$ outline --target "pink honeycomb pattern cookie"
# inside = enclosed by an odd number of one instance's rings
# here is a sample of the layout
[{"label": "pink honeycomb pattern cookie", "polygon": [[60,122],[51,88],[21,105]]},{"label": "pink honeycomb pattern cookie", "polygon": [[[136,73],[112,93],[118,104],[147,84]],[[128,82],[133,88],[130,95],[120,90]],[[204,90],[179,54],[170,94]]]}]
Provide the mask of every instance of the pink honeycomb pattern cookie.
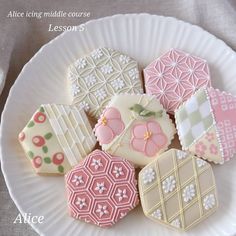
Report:
[{"label": "pink honeycomb pattern cookie", "polygon": [[69,172],[66,176],[66,186],[68,197],[68,205],[71,216],[77,219],[92,223],[101,227],[107,227],[111,226],[126,215],[130,211],[137,206],[139,199],[138,201],[137,181],[135,177],[135,170],[131,163],[119,157],[115,157],[99,150],[95,150],[84,160]]},{"label": "pink honeycomb pattern cookie", "polygon": [[176,49],[172,49],[163,55],[147,66],[144,70],[144,74],[146,93],[154,95],[159,99],[161,103],[164,107],[169,113],[173,114],[176,109],[193,94],[194,94],[196,90],[202,87],[210,86],[210,76],[208,64],[205,60]]}]

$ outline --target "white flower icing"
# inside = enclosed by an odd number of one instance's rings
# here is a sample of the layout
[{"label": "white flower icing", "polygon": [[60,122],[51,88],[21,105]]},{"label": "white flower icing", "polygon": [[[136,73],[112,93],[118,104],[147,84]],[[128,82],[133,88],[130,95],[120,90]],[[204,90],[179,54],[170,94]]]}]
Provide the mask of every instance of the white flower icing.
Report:
[{"label": "white flower icing", "polygon": [[195,189],[193,184],[189,184],[191,185],[186,186],[183,191],[182,195],[184,202],[188,202],[192,200],[195,196]]},{"label": "white flower icing", "polygon": [[85,112],[86,110],[86,112],[90,110],[89,104],[85,101],[84,101],[80,103],[80,108],[84,109]]},{"label": "white flower icing", "polygon": [[83,178],[83,176],[74,175],[72,182],[73,184],[74,182],[76,186],[77,186],[84,183]]},{"label": "white flower icing", "polygon": [[185,159],[188,155],[188,153],[184,151],[178,150],[177,151],[177,158],[180,160]]},{"label": "white flower icing", "polygon": [[90,76],[85,77],[85,81],[88,87],[89,85],[89,87],[95,84],[97,80],[96,81],[96,77],[92,74],[88,75]]},{"label": "white flower icing", "polygon": [[85,59],[83,58],[79,58],[81,59],[78,59],[75,63],[76,68],[78,69],[82,69],[86,67],[87,63]]},{"label": "white flower icing", "polygon": [[198,158],[197,157],[196,162],[198,167],[200,168],[204,166],[207,162],[202,159]]},{"label": "white flower icing", "polygon": [[71,86],[72,94],[74,97],[80,92],[79,86],[75,83],[74,82]]},{"label": "white flower icing", "polygon": [[128,198],[126,189],[121,190],[121,189],[118,188],[118,189],[115,195],[116,196],[118,197],[119,202],[123,200],[124,198]]},{"label": "white flower icing", "polygon": [[98,206],[96,210],[97,214],[98,212],[99,214],[100,219],[103,215],[107,215],[109,213],[107,209],[107,205],[102,205],[98,204]]},{"label": "white flower icing", "polygon": [[160,209],[155,210],[152,214],[152,218],[153,217],[160,220],[162,219],[162,214]]},{"label": "white flower icing", "polygon": [[98,170],[100,168],[98,167],[103,167],[103,164],[101,163],[101,159],[97,159],[93,158],[92,161],[91,166],[94,166],[95,170]]},{"label": "white flower icing", "polygon": [[104,100],[107,96],[107,94],[105,90],[103,89],[99,89],[95,91],[95,95],[99,101],[100,101]]},{"label": "white flower icing", "polygon": [[171,222],[171,225],[177,228],[180,228],[181,224],[179,219],[178,218],[174,220]]},{"label": "white flower icing", "polygon": [[102,57],[103,55],[103,53],[101,49],[99,48],[95,50],[91,53],[91,55],[93,59],[98,59]]},{"label": "white flower icing", "polygon": [[76,202],[74,203],[77,205],[79,205],[79,209],[83,209],[82,208],[87,206],[85,198],[82,198],[82,199],[78,197]]},{"label": "white flower icing", "polygon": [[144,184],[148,184],[154,181],[156,177],[156,174],[153,168],[149,167],[151,168],[145,169],[145,170],[142,176],[143,182]]},{"label": "white flower icing", "polygon": [[119,56],[119,60],[122,64],[126,64],[130,62],[130,57],[129,57],[125,55],[121,55]]},{"label": "white flower icing", "polygon": [[166,194],[167,193],[171,192],[175,189],[176,185],[176,181],[174,176],[170,176],[166,178],[162,183],[162,188]]},{"label": "white flower icing", "polygon": [[113,172],[115,175],[117,179],[119,176],[125,175],[124,174],[122,168],[123,167],[120,167],[114,166]]},{"label": "white flower icing", "polygon": [[97,184],[94,190],[99,192],[101,195],[103,192],[103,191],[107,190],[105,186],[104,182],[100,182],[102,183],[97,183]]},{"label": "white flower icing", "polygon": [[111,65],[109,64],[107,64],[101,67],[101,69],[102,73],[105,74],[109,74],[113,72],[113,69]]},{"label": "white flower icing", "polygon": [[136,69],[131,69],[128,73],[131,79],[135,80],[139,78],[139,71],[135,68]]},{"label": "white flower icing", "polygon": [[112,87],[117,91],[117,90],[122,89],[125,85],[124,81],[120,78],[117,79],[111,82]]},{"label": "white flower icing", "polygon": [[203,199],[203,205],[206,211],[207,210],[212,209],[215,204],[216,200],[215,202],[215,196],[212,194],[208,195]]}]

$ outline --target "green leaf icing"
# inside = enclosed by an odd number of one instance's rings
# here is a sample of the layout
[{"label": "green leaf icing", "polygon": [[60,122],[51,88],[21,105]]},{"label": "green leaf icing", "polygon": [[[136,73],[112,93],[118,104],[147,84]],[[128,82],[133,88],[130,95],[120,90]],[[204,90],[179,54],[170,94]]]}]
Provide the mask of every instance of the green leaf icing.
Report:
[{"label": "green leaf icing", "polygon": [[44,160],[45,163],[50,164],[51,162],[51,158],[49,157],[45,157]]},{"label": "green leaf icing", "polygon": [[29,128],[33,127],[34,126],[34,122],[32,121],[30,121],[27,126]]},{"label": "green leaf icing", "polygon": [[32,160],[34,156],[34,153],[31,151],[28,151],[28,155]]},{"label": "green leaf icing", "polygon": [[149,117],[154,116],[158,118],[158,117],[162,117],[163,110],[156,112],[145,109],[142,105],[138,104],[134,104],[134,106],[130,107],[130,111],[131,110],[137,113],[139,116],[144,117]]},{"label": "green leaf icing", "polygon": [[60,165],[58,167],[58,171],[61,173],[65,172],[64,171],[64,167]]},{"label": "green leaf icing", "polygon": [[45,134],[44,137],[47,141],[48,140],[52,137],[52,133],[48,132],[50,133]]},{"label": "green leaf icing", "polygon": [[39,111],[42,112],[44,112],[45,111],[43,107],[41,106]]},{"label": "green leaf icing", "polygon": [[43,146],[42,149],[44,153],[47,153],[48,151],[48,147],[47,146]]}]

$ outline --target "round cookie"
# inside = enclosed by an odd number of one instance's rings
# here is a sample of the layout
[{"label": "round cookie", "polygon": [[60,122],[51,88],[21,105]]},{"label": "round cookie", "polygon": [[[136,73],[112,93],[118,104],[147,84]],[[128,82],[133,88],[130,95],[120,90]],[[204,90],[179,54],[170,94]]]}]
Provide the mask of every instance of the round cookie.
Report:
[{"label": "round cookie", "polygon": [[19,134],[18,138],[27,156],[36,172],[40,174],[64,174],[69,170],[93,150],[96,143],[96,139],[93,133],[87,117],[84,111],[74,106],[70,106],[54,104],[46,104],[40,106],[26,126]]},{"label": "round cookie", "polygon": [[135,177],[135,170],[131,163],[124,159],[119,157],[112,156],[100,150],[96,150],[91,153],[80,163],[69,172],[65,176],[68,199],[68,207],[71,216],[77,219],[97,225],[101,227],[110,227],[125,216],[130,211],[137,206],[139,199],[138,201],[137,181]]},{"label": "round cookie", "polygon": [[78,103],[91,117],[98,118],[114,94],[125,93],[143,93],[143,89],[137,62],[128,56],[115,50],[108,48],[98,48],[85,57],[80,58],[72,64],[69,68],[68,76],[71,87],[71,91],[74,105]]},{"label": "round cookie", "polygon": [[231,159],[236,152],[235,129],[236,131],[236,97],[213,88],[205,88],[198,91],[177,110],[175,114],[177,128],[182,147],[184,150],[188,150],[198,156],[213,162],[221,164]]},{"label": "round cookie", "polygon": [[94,129],[96,136],[103,150],[113,155],[122,156],[138,166],[144,166],[150,162],[159,154],[167,149],[175,133],[175,128],[172,122],[160,103],[155,97],[144,94],[140,95],[121,94],[119,95],[115,95],[107,107],[103,112]]},{"label": "round cookie", "polygon": [[173,114],[176,109],[193,94],[194,94],[196,90],[202,87],[210,86],[210,74],[208,65],[205,60],[182,51],[176,49],[172,49],[166,53],[158,58],[150,64],[144,69],[144,73],[146,93],[154,95],[158,98],[163,106],[169,113]]},{"label": "round cookie", "polygon": [[152,220],[172,228],[183,231],[186,231],[193,227],[216,211],[218,205],[216,185],[213,172],[210,164],[203,160],[183,151],[175,149],[171,149],[162,154],[141,170],[139,174],[139,189],[141,204],[145,215]]}]

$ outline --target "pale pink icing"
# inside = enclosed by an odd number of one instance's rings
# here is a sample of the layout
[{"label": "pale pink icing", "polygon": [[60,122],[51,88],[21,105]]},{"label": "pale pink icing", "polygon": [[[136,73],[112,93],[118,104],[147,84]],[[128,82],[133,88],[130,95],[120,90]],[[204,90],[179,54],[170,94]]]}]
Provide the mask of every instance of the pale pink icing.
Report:
[{"label": "pale pink icing", "polygon": [[[119,157],[112,156],[100,150],[95,150],[90,154],[79,164],[75,167],[65,176],[66,180],[66,186],[68,198],[68,205],[71,217],[96,224],[102,227],[107,227],[112,225],[122,218],[138,204],[138,200],[137,181],[135,177],[135,170],[129,161]],[[78,204],[78,199],[82,200],[82,204]],[[77,175],[78,183],[74,180]]]},{"label": "pale pink icing", "polygon": [[158,153],[161,149],[165,147],[167,143],[167,138],[165,134],[163,132],[159,124],[155,121],[148,121],[148,122],[137,124],[134,125],[132,129],[132,134],[131,145],[134,150],[144,153],[146,156],[151,157]]},{"label": "pale pink icing", "polygon": [[145,85],[147,94],[151,94],[156,96],[164,107],[168,112],[172,113],[198,89],[202,87],[210,86],[210,77],[208,65],[206,61],[202,59],[188,54],[180,50],[172,49],[162,56],[153,62],[144,69]]},{"label": "pale pink icing", "polygon": [[109,143],[118,135],[124,130],[125,126],[121,118],[120,112],[115,108],[114,107],[110,107],[106,109],[105,109],[99,120],[95,127],[95,134],[100,144],[107,144]]},{"label": "pale pink icing", "polygon": [[232,158],[233,156],[236,152],[236,97],[233,96],[224,92],[222,92],[213,88],[209,88],[207,91],[210,98],[211,104],[214,114],[221,144],[223,149],[224,159],[226,161]]}]

